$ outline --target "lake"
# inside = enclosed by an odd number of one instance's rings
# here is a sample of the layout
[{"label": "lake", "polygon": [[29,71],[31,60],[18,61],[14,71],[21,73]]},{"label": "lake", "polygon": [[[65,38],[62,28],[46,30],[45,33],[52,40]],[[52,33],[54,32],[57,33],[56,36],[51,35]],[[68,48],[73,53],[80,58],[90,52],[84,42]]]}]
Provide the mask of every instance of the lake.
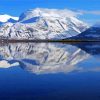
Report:
[{"label": "lake", "polygon": [[0,100],[100,100],[100,44],[99,42],[93,43],[87,43],[83,42],[85,43],[18,43],[0,44]]}]

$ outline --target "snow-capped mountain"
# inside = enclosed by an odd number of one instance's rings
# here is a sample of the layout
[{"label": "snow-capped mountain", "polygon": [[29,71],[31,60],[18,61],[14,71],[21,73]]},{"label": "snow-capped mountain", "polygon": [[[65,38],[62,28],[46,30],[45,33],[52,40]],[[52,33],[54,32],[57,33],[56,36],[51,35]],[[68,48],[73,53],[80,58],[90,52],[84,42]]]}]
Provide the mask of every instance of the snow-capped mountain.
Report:
[{"label": "snow-capped mountain", "polygon": [[38,8],[36,9],[29,10],[21,14],[19,18],[18,22],[14,23],[8,22],[10,23],[3,24],[0,28],[0,35],[6,37],[10,39],[62,39],[78,35],[80,33],[86,30],[88,26],[83,22],[77,19],[76,15],[77,14],[72,11],[65,9],[66,10],[49,9],[43,9]]},{"label": "snow-capped mountain", "polygon": [[0,23],[13,22],[11,23],[18,21],[19,18],[18,17],[14,17],[6,14],[2,15],[0,15]]},{"label": "snow-capped mountain", "polygon": [[93,25],[93,26],[89,28],[85,31],[78,35],[71,38],[78,39],[85,39],[96,40],[100,40],[100,24],[97,24]]}]

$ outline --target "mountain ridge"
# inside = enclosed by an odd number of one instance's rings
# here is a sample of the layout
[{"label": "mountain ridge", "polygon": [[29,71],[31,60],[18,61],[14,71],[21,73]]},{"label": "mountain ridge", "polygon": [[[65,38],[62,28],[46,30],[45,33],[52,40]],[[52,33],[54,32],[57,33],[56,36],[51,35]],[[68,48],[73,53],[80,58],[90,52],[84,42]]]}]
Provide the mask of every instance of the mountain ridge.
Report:
[{"label": "mountain ridge", "polygon": [[70,10],[64,9],[65,10],[51,9],[45,9],[35,8],[37,9],[29,10],[21,14],[18,21],[13,24],[14,23],[9,22],[0,26],[0,34],[1,38],[3,36],[8,38],[9,39],[27,39],[32,40],[30,39],[35,40],[42,39],[62,39],[70,37],[75,36],[86,30],[88,27],[88,25],[81,21],[76,18],[77,14]]},{"label": "mountain ridge", "polygon": [[90,40],[99,41],[100,39],[100,24],[96,24],[92,26],[80,34],[76,36],[69,38],[71,39],[75,39],[78,40],[76,39],[85,40]]}]

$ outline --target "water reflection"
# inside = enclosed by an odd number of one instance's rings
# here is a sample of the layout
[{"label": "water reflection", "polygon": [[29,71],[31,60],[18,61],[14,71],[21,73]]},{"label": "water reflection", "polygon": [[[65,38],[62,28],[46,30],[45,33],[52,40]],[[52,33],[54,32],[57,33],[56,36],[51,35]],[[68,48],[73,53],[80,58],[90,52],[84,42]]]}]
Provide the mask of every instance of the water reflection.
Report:
[{"label": "water reflection", "polygon": [[80,48],[86,52],[92,55],[100,55],[100,42],[90,42],[86,43],[79,43],[74,45],[77,46],[79,48]]},{"label": "water reflection", "polygon": [[[92,68],[84,69],[85,64],[84,66],[83,62],[88,60],[91,56],[92,55],[96,55],[100,54],[100,48],[99,43],[82,43],[72,44],[54,43],[12,43],[14,44],[9,44],[1,45],[0,48],[0,68],[8,68],[12,67],[17,66],[32,73],[38,74],[55,73],[62,72],[66,73],[74,71],[80,71],[78,72],[85,71],[90,71],[88,70],[96,71],[96,69],[99,69],[99,66],[95,68]],[[98,64],[100,65],[99,61]],[[95,61],[94,62],[95,64]]]}]

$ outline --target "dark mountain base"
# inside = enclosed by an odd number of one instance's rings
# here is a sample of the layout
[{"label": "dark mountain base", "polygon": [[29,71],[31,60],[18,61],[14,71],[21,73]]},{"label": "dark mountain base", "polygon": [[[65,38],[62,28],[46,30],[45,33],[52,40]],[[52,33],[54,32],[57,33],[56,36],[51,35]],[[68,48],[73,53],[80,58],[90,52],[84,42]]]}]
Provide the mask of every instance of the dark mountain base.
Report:
[{"label": "dark mountain base", "polygon": [[11,42],[9,43],[20,42],[100,42],[100,40],[90,39],[65,39],[61,40],[0,40],[0,43],[8,43]]}]

